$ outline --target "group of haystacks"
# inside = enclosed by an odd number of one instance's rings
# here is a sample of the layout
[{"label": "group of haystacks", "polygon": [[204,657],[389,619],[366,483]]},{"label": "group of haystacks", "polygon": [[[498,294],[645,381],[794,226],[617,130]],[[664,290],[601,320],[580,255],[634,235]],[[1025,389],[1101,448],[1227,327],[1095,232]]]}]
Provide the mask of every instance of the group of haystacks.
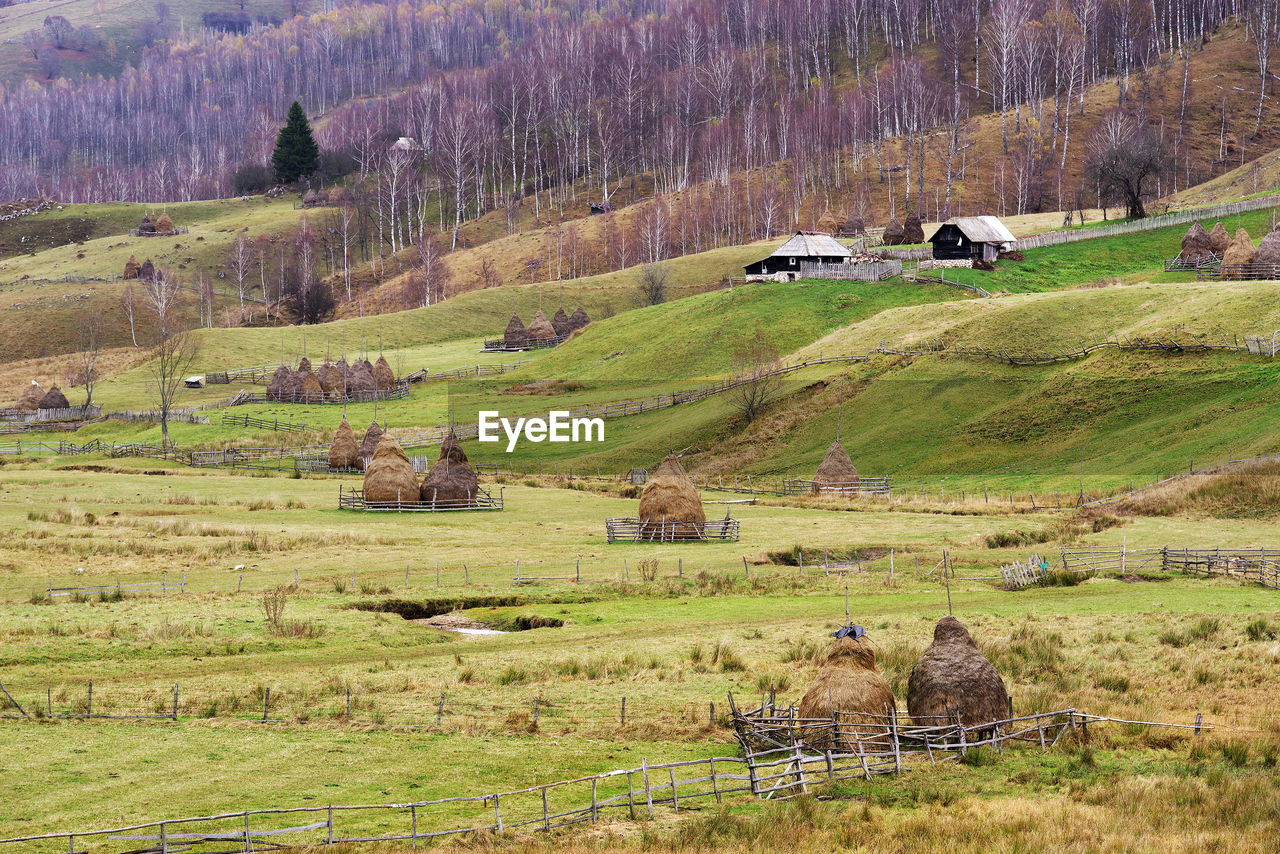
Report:
[{"label": "group of haystacks", "polygon": [[[912,722],[917,726],[947,726],[958,722],[969,728],[1010,718],[1010,702],[1005,684],[993,665],[983,656],[962,622],[950,615],[942,618],[935,627],[933,642],[918,659],[909,675],[907,705]],[[802,699],[798,711],[801,718],[838,718],[842,724],[852,721],[860,737],[880,731],[896,703],[891,687],[876,667],[874,650],[866,637],[850,635],[840,637],[831,645],[822,667]],[[829,746],[830,732],[821,730],[810,746],[818,748]]]},{"label": "group of haystacks", "polygon": [[30,385],[21,394],[12,408],[16,410],[28,411],[70,408],[71,404],[57,385],[53,384],[47,392],[41,387],[37,381],[32,380]]},{"label": "group of haystacks", "polygon": [[163,236],[176,234],[177,230],[167,213],[163,213],[155,220],[146,214],[136,230],[139,236]]},{"label": "group of haystacks", "polygon": [[1193,223],[1182,238],[1180,260],[1187,264],[1201,264],[1221,259],[1221,278],[1276,276],[1280,268],[1280,230],[1272,231],[1265,236],[1256,248],[1247,230],[1240,226],[1231,237],[1221,222],[1217,222],[1211,231],[1207,231],[1198,223]]},{"label": "group of haystacks", "polygon": [[478,479],[452,429],[443,443],[438,460],[419,484],[413,467],[407,456],[393,437],[383,433],[364,472],[363,497],[366,503],[424,504],[443,507],[464,508],[474,503],[479,493]]},{"label": "group of haystacks", "polygon": [[529,324],[525,325],[517,314],[513,314],[504,333],[504,345],[508,348],[520,348],[529,347],[534,342],[542,342],[566,337],[576,330],[586,327],[591,321],[582,307],[578,306],[572,314],[567,315],[561,306],[550,320],[538,309]]},{"label": "group of haystacks", "polygon": [[918,214],[913,213],[907,216],[905,222],[900,222],[895,218],[891,219],[883,231],[882,241],[885,246],[925,243],[922,221]]},{"label": "group of haystacks", "polygon": [[392,390],[395,386],[396,376],[383,355],[372,364],[366,359],[358,359],[350,366],[344,358],[332,364],[327,361],[315,372],[306,356],[302,358],[296,371],[280,364],[268,384],[267,395],[269,400],[311,403],[342,400],[364,393]]},{"label": "group of haystacks", "polygon": [[148,258],[140,264],[132,253],[126,262],[123,273],[123,279],[128,280],[153,281],[155,279],[156,273],[152,260]]}]

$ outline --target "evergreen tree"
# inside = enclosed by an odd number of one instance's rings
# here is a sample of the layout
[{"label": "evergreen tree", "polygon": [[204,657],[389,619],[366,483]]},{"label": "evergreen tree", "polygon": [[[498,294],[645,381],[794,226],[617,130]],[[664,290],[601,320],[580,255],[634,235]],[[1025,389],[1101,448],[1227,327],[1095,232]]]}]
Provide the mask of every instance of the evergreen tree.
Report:
[{"label": "evergreen tree", "polygon": [[299,103],[294,101],[288,112],[286,123],[279,132],[271,160],[277,181],[286,184],[291,183],[315,171],[319,152],[306,116]]}]

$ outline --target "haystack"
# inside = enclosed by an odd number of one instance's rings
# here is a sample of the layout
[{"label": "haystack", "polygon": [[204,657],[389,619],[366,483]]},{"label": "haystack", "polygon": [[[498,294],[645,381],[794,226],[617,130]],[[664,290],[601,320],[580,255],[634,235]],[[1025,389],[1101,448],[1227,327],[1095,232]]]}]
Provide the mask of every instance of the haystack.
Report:
[{"label": "haystack", "polygon": [[279,400],[283,398],[286,386],[289,382],[292,372],[286,365],[281,365],[277,367],[267,387],[267,398],[273,400]]},{"label": "haystack", "polygon": [[371,374],[377,389],[383,391],[389,390],[393,388],[395,384],[395,375],[385,357],[380,355],[376,363],[374,363]]},{"label": "haystack", "polygon": [[830,445],[823,460],[817,469],[814,479],[813,493],[830,491],[840,492],[849,491],[855,492],[860,481],[858,472],[838,439]]},{"label": "haystack", "polygon": [[19,410],[32,411],[37,409],[41,400],[46,395],[44,390],[34,379],[19,397],[13,408]]},{"label": "haystack", "polygon": [[449,433],[444,439],[438,459],[442,461],[448,461],[456,463],[467,463],[468,459],[462,448],[454,430],[451,428]]},{"label": "haystack", "polygon": [[419,489],[415,472],[407,456],[393,437],[384,434],[379,440],[365,471],[363,483],[363,497],[366,502],[389,502],[416,503],[419,497]]},{"label": "haystack", "polygon": [[592,322],[582,307],[578,306],[569,318],[573,330],[584,328]]},{"label": "haystack", "polygon": [[882,237],[883,244],[888,246],[899,245],[905,242],[904,237],[904,226],[894,217],[885,227]]},{"label": "haystack", "polygon": [[312,371],[312,365],[307,357],[304,356],[300,359],[298,367],[298,372],[308,372]]},{"label": "haystack", "polygon": [[935,627],[934,640],[913,667],[908,683],[908,709],[914,723],[921,726],[942,725],[953,722],[957,714],[965,726],[975,726],[1010,717],[1009,699],[1004,683],[995,668],[980,652],[964,625],[953,616],[945,616]]},{"label": "haystack", "polygon": [[1213,253],[1209,235],[1198,222],[1191,225],[1182,239],[1180,259],[1185,263],[1196,264],[1212,259]]},{"label": "haystack", "polygon": [[281,385],[281,394],[280,399],[284,400],[293,401],[297,401],[297,396],[301,393],[305,377],[310,375],[310,371],[303,371],[299,370],[290,372]]},{"label": "haystack", "polygon": [[1248,272],[1254,259],[1255,248],[1247,231],[1243,228],[1238,228],[1236,233],[1224,252],[1221,270],[1222,278],[1226,279],[1244,272]]},{"label": "haystack", "polygon": [[551,323],[557,336],[567,336],[573,331],[573,327],[570,322],[568,316],[564,311],[563,307],[559,307],[551,319]]},{"label": "haystack", "polygon": [[1264,237],[1255,250],[1252,260],[1252,268],[1255,274],[1271,277],[1277,276],[1276,270],[1280,267],[1280,231],[1273,231]]},{"label": "haystack", "polygon": [[151,219],[149,215],[144,215],[144,217],[137,229],[138,234],[155,234],[157,229],[154,223]]},{"label": "haystack", "polygon": [[154,281],[156,274],[155,268],[151,259],[146,258],[139,269],[138,278],[143,281]]},{"label": "haystack", "polygon": [[[801,701],[798,714],[802,718],[838,718],[843,733],[857,732],[860,739],[874,738],[887,730],[889,710],[897,707],[890,685],[876,668],[874,650],[865,637],[855,638],[850,636],[834,640],[821,669]],[[830,747],[842,748],[847,745],[832,745],[832,732],[828,729],[814,729],[807,740],[810,746],[819,749]]]},{"label": "haystack", "polygon": [[509,348],[520,347],[526,347],[528,344],[528,333],[523,323],[517,315],[513,314],[506,328],[504,335],[504,340],[505,346]]},{"label": "haystack", "polygon": [[331,469],[347,469],[358,468],[360,453],[360,447],[356,442],[354,433],[345,417],[335,432],[334,438],[328,453],[328,464]]},{"label": "haystack", "polygon": [[371,372],[365,368],[363,364],[358,363],[357,365],[352,367],[347,378],[347,389],[351,392],[373,392],[377,390],[376,384]]},{"label": "haystack", "polygon": [[1231,242],[1231,238],[1221,221],[1218,221],[1209,233],[1210,246],[1212,250],[1216,255],[1221,256]]},{"label": "haystack", "polygon": [[465,461],[459,462],[442,457],[430,470],[423,480],[420,489],[420,500],[425,503],[469,504],[474,501],[478,490],[478,480],[474,471]]},{"label": "haystack", "polygon": [[351,369],[345,358],[341,358],[335,363],[334,367],[340,372],[344,379],[348,377]]},{"label": "haystack", "polygon": [[157,234],[172,234],[176,231],[173,223],[170,217],[165,213],[158,218],[155,225],[155,230]]},{"label": "haystack", "polygon": [[556,330],[540,309],[538,309],[533,317],[527,329],[527,334],[530,339],[550,339],[556,337]]},{"label": "haystack", "polygon": [[66,397],[55,383],[49,390],[40,400],[37,407],[39,409],[65,409],[70,407],[71,405]]},{"label": "haystack", "polygon": [[908,244],[919,244],[924,243],[925,239],[922,223],[918,214],[912,213],[906,219],[903,226],[904,232],[903,243]]},{"label": "haystack", "polygon": [[853,214],[844,222],[842,230],[845,235],[862,235],[866,233],[866,228],[864,219],[857,214]]},{"label": "haystack", "polygon": [[361,367],[372,375],[373,368],[373,364],[367,359],[362,359],[357,361],[356,366]]},{"label": "haystack", "polygon": [[324,393],[332,399],[340,398],[345,388],[345,379],[341,370],[326,361],[315,375]]},{"label": "haystack", "polygon": [[126,280],[133,280],[138,279],[139,275],[140,265],[135,256],[131,254],[126,263],[124,268],[123,277]]},{"label": "haystack", "polygon": [[361,460],[368,459],[372,457],[385,433],[375,420],[370,426],[366,432],[361,444],[359,453]]},{"label": "haystack", "polygon": [[689,524],[706,522],[705,513],[697,490],[674,454],[669,454],[650,475],[640,495],[639,514],[641,539],[656,539],[660,538],[680,540],[701,539],[703,535],[702,524]]},{"label": "haystack", "polygon": [[317,378],[316,374],[308,370],[304,372],[299,372],[301,377],[298,390],[302,398],[306,402],[319,402],[325,397],[325,391]]}]

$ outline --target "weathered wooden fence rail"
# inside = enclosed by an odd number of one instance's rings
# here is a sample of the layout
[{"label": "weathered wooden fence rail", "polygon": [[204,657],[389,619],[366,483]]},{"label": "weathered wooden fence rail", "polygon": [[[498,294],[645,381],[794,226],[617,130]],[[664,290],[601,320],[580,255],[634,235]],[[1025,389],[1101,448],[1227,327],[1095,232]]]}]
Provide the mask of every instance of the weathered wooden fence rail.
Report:
[{"label": "weathered wooden fence rail", "polygon": [[476,494],[465,499],[438,499],[434,496],[429,500],[421,501],[416,490],[412,496],[405,496],[399,501],[369,501],[364,498],[363,491],[339,486],[339,509],[361,511],[414,512],[438,512],[503,509],[503,490],[499,489],[499,495],[495,498],[488,490],[477,488]]},{"label": "weathered wooden fence rail", "polygon": [[652,542],[659,543],[714,541],[738,542],[740,531],[740,521],[727,516],[723,519],[699,521],[642,521],[638,518],[614,518],[606,520],[606,533],[608,542]]},{"label": "weathered wooden fence rail", "polygon": [[31,410],[11,409],[0,409],[0,421],[24,423],[39,422],[75,421],[91,419],[101,416],[102,410],[101,405],[93,404],[91,405],[79,405],[62,408],[52,408]]},{"label": "weathered wooden fence rail", "polygon": [[891,259],[881,262],[876,262],[841,264],[834,264],[801,262],[799,277],[805,279],[814,279],[848,281],[879,281],[901,275],[902,271],[902,260]]},{"label": "weathered wooden fence rail", "polygon": [[282,422],[278,419],[263,419],[245,415],[239,415],[222,411],[221,416],[222,425],[239,426],[268,430],[276,432],[304,432],[316,429],[301,423]]},{"label": "weathered wooden fence rail", "polygon": [[1014,246],[1019,251],[1157,229],[1198,221],[1220,218],[1250,211],[1280,207],[1280,196],[1265,196],[1258,198],[1153,216],[1138,220],[1065,231],[1054,231],[1018,238]]}]

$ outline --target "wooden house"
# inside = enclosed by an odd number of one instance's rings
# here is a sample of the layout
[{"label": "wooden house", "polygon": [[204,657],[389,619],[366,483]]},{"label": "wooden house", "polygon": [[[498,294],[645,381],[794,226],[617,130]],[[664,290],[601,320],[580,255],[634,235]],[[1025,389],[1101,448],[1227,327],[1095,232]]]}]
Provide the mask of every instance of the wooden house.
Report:
[{"label": "wooden house", "polygon": [[814,231],[798,231],[771,255],[745,266],[746,278],[750,281],[794,281],[801,277],[801,264],[843,264],[849,262],[852,252],[828,234]]},{"label": "wooden house", "polygon": [[929,240],[932,245],[932,257],[937,260],[967,260],[980,259],[994,262],[999,252],[1011,248],[1016,239],[996,216],[954,217],[942,224]]}]

